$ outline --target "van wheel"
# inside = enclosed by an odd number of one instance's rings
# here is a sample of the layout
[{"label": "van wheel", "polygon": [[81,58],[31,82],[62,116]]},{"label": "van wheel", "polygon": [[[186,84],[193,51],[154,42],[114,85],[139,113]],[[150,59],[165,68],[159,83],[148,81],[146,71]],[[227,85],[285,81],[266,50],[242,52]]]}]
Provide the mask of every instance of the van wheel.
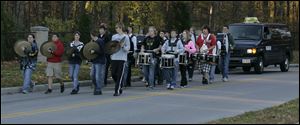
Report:
[{"label": "van wheel", "polygon": [[252,67],[245,66],[241,68],[244,70],[242,71],[246,72],[250,72],[251,68]]},{"label": "van wheel", "polygon": [[258,57],[258,60],[254,67],[254,69],[255,73],[260,74],[262,73],[264,69],[264,65],[262,57]]},{"label": "van wheel", "polygon": [[289,69],[289,59],[287,55],[285,61],[280,64],[280,68],[282,72],[287,72]]}]

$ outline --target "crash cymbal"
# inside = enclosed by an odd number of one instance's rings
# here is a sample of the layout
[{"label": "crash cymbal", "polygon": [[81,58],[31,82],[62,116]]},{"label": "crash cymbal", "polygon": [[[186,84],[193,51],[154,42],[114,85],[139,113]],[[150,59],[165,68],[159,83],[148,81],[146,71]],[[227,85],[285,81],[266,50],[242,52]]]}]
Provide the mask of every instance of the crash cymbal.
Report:
[{"label": "crash cymbal", "polygon": [[47,51],[50,50],[55,51],[56,49],[56,45],[51,41],[47,41],[49,42],[45,42],[41,45],[40,50],[41,54],[47,57],[48,58],[50,58],[54,56],[49,52]]},{"label": "crash cymbal", "polygon": [[99,45],[95,42],[90,42],[86,44],[83,49],[83,55],[86,59],[90,60],[96,58],[98,55],[96,52],[92,54],[91,51],[92,50],[96,51],[100,51],[100,49]]},{"label": "crash cymbal", "polygon": [[109,42],[105,44],[104,51],[106,54],[110,55],[120,50],[120,49],[123,45],[125,40],[125,37],[123,37],[120,41],[120,42],[116,40],[112,41],[109,41]]},{"label": "crash cymbal", "polygon": [[14,48],[14,52],[15,50],[16,54],[22,57],[25,57],[26,55],[27,54],[23,51],[26,49],[31,49],[31,44],[25,40],[19,40],[15,43]]}]

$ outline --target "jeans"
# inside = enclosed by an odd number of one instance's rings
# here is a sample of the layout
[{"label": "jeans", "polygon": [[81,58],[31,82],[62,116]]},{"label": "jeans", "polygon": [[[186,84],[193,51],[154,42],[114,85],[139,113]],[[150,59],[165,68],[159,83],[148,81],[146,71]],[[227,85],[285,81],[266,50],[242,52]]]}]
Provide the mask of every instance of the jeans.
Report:
[{"label": "jeans", "polygon": [[105,68],[105,64],[92,64],[91,75],[92,80],[95,86],[95,91],[101,91],[102,86],[104,86],[104,82]]},{"label": "jeans", "polygon": [[210,82],[212,80],[214,80],[215,71],[216,65],[217,64],[212,64],[210,70],[209,78]]},{"label": "jeans", "polygon": [[223,57],[222,55],[220,61],[221,64],[222,78],[227,78],[228,80],[228,73],[229,67],[230,53],[226,53]]},{"label": "jeans", "polygon": [[157,60],[158,59],[154,58],[151,60],[151,64],[149,65],[143,65],[143,71],[145,79],[149,84],[149,85],[153,87],[154,86],[154,82],[155,78],[154,80],[155,71]]},{"label": "jeans", "polygon": [[30,68],[27,68],[22,71],[24,80],[23,83],[22,91],[23,90],[28,91],[30,87],[31,81],[32,71],[34,71]]},{"label": "jeans", "polygon": [[77,90],[78,85],[79,87],[79,82],[78,77],[80,66],[79,64],[69,64],[69,73],[71,80],[72,78],[73,84],[73,90]]},{"label": "jeans", "polygon": [[176,80],[178,72],[179,66],[179,62],[177,61],[175,61],[175,67],[173,68],[164,68],[163,71],[164,78],[166,79],[167,84],[170,84],[172,86],[176,86]]},{"label": "jeans", "polygon": [[162,69],[161,71],[160,64],[160,60],[158,59],[156,64],[155,73],[155,80],[157,80],[158,84],[162,84],[163,82]]}]

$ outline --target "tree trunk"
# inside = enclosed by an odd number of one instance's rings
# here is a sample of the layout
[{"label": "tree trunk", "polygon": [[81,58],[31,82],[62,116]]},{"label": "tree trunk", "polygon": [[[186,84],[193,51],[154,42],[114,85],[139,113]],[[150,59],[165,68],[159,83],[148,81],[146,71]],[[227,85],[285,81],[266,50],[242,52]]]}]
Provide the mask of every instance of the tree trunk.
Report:
[{"label": "tree trunk", "polygon": [[287,16],[289,19],[290,11],[290,1],[287,1]]}]

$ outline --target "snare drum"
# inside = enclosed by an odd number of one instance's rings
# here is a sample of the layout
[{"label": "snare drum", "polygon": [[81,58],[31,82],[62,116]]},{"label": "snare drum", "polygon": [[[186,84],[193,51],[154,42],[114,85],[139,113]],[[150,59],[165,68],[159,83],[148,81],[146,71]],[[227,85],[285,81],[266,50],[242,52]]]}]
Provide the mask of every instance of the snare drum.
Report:
[{"label": "snare drum", "polygon": [[208,55],[208,62],[213,63],[218,63],[219,57],[220,56],[214,55]]},{"label": "snare drum", "polygon": [[175,56],[170,54],[164,54],[163,56],[162,54],[160,67],[163,68],[174,68],[175,67],[174,62]]},{"label": "snare drum", "polygon": [[206,54],[202,54],[198,53],[197,56],[199,61],[202,62],[207,62],[208,60],[208,56]]},{"label": "snare drum", "polygon": [[184,65],[186,65],[188,60],[187,59],[187,54],[185,53],[183,53],[179,55],[179,64]]},{"label": "snare drum", "polygon": [[138,57],[138,61],[137,64],[142,65],[150,65],[150,64],[152,57],[152,53],[139,53]]}]

